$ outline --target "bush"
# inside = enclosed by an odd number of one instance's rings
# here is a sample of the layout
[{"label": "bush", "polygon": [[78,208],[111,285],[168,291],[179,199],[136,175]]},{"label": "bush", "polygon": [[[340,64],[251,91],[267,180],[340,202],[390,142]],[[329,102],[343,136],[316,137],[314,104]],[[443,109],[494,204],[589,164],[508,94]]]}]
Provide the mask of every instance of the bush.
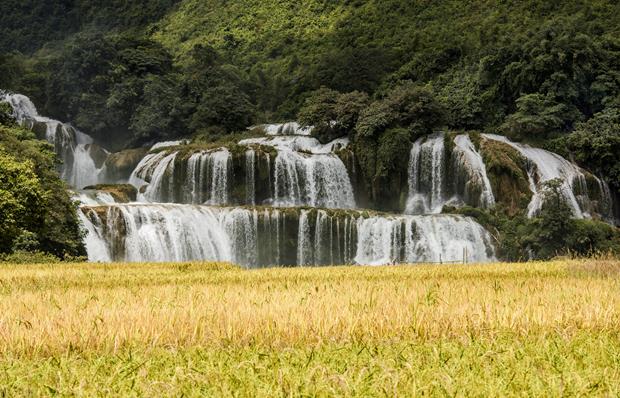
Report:
[{"label": "bush", "polygon": [[23,251],[17,251],[10,254],[0,255],[0,261],[4,263],[15,264],[51,264],[60,262],[59,258],[51,254],[38,251],[33,252]]},{"label": "bush", "polygon": [[408,132],[412,141],[419,136],[431,133],[444,125],[446,121],[446,112],[442,105],[438,102],[431,91],[427,88],[418,86],[410,82],[406,82],[393,88],[384,99],[374,102],[361,113],[356,128],[358,134],[365,137],[377,137],[383,132],[390,128],[405,128]]}]

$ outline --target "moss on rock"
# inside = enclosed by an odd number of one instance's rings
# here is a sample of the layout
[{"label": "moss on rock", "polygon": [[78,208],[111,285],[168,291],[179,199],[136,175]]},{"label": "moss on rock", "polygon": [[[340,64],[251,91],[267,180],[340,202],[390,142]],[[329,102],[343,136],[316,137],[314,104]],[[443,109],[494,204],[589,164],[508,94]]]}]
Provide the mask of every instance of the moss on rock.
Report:
[{"label": "moss on rock", "polygon": [[507,144],[492,140],[482,139],[480,143],[480,149],[497,203],[505,206],[509,214],[513,215],[526,208],[532,197],[532,193],[529,187],[529,183],[526,168],[526,159],[516,150]]},{"label": "moss on rock", "polygon": [[100,184],[98,185],[89,186],[84,188],[86,190],[94,190],[108,193],[114,198],[116,202],[121,203],[127,203],[136,201],[137,197],[137,189],[133,185],[127,184]]}]

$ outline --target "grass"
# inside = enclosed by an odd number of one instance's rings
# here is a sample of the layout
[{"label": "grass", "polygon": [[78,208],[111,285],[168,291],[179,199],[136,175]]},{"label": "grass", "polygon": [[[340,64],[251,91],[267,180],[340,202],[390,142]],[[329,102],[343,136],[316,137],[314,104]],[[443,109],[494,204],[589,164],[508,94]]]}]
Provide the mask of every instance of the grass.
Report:
[{"label": "grass", "polygon": [[0,393],[4,396],[205,396],[387,396],[404,395],[473,396],[618,396],[620,392],[620,262],[599,260],[475,266],[353,267],[242,270],[226,264],[2,265],[0,273]]}]

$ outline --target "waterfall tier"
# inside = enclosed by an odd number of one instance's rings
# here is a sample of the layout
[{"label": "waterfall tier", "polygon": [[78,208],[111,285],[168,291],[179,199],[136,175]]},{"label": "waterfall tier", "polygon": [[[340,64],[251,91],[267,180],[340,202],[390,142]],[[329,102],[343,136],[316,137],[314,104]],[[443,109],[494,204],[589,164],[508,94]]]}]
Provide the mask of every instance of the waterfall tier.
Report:
[{"label": "waterfall tier", "polygon": [[276,206],[303,206],[337,208],[355,208],[353,190],[346,167],[336,154],[324,151],[324,146],[317,146],[319,153],[309,153],[296,148],[295,140],[290,140],[288,145],[270,146],[260,145],[253,140],[231,150],[224,148],[185,151],[180,146],[148,154],[135,169],[130,179],[131,183],[143,189],[140,198],[149,202],[220,205],[233,204],[253,205],[258,204],[268,204]]},{"label": "waterfall tier", "polygon": [[248,130],[261,130],[264,134],[272,136],[290,136],[294,135],[309,136],[313,130],[313,126],[302,126],[296,122],[286,122],[288,123],[272,124],[265,124],[249,127]]},{"label": "waterfall tier", "polygon": [[409,164],[409,192],[405,213],[410,214],[432,214],[441,213],[444,206],[449,205],[459,206],[465,204],[482,208],[488,208],[494,205],[495,201],[484,163],[481,156],[476,149],[467,135],[460,135],[456,136],[450,146],[446,145],[446,136],[442,134],[436,134],[418,139],[412,146]]},{"label": "waterfall tier", "polygon": [[61,177],[72,186],[79,189],[89,185],[94,185],[100,182],[104,163],[108,155],[107,151],[93,143],[92,138],[76,129],[70,125],[39,115],[35,106],[29,98],[20,94],[6,94],[0,97],[0,101],[6,101],[12,106],[15,118],[19,124],[34,131],[40,139],[44,139],[54,146],[54,150],[62,161],[59,171]]},{"label": "waterfall tier", "polygon": [[81,218],[88,232],[86,240],[91,261],[171,261],[206,260],[231,261],[249,267],[273,265],[385,264],[427,262],[478,262],[493,261],[494,253],[491,238],[484,228],[470,218],[450,215],[408,216],[374,214],[369,212],[300,208],[240,208],[199,206],[170,204],[119,204],[95,207],[82,207]]},{"label": "waterfall tier", "polygon": [[559,155],[539,148],[535,148],[528,145],[514,142],[503,136],[490,134],[482,134],[485,139],[497,141],[507,144],[518,151],[527,161],[527,172],[530,188],[533,194],[531,201],[528,206],[528,216],[535,216],[541,209],[544,199],[543,183],[553,179],[558,179],[562,180],[561,192],[567,204],[571,207],[575,218],[592,218],[594,214],[609,222],[614,222],[614,217],[612,197],[608,185],[604,181],[582,169]]}]

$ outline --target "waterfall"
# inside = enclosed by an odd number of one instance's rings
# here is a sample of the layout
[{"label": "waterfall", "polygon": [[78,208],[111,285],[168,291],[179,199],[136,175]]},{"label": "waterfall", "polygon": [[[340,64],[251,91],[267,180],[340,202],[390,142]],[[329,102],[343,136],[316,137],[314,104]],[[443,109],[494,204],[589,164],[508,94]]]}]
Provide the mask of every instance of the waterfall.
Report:
[{"label": "waterfall", "polygon": [[[102,173],[103,162],[109,153],[94,144],[92,138],[74,128],[70,125],[39,115],[35,106],[29,98],[20,94],[6,94],[0,97],[0,101],[7,101],[13,109],[13,115],[19,124],[26,128],[33,130],[52,144],[56,153],[63,162],[59,170],[60,176],[72,186],[79,189],[89,185],[94,185],[100,182]],[[97,152],[102,161],[97,166],[93,152]]]},{"label": "waterfall", "polygon": [[277,206],[304,206],[334,208],[355,208],[355,202],[352,185],[346,167],[340,158],[332,152],[348,146],[348,139],[338,139],[324,145],[320,144],[314,137],[308,137],[277,136],[241,140],[239,145],[260,145],[274,147],[277,151],[273,172],[274,195],[272,203]]},{"label": "waterfall", "polygon": [[313,130],[313,126],[306,126],[302,127],[299,123],[295,122],[286,122],[288,123],[274,124],[266,124],[255,126],[248,128],[248,130],[252,130],[259,129],[263,131],[265,135],[274,136],[280,136],[284,135],[288,136],[293,135],[309,136]]},{"label": "waterfall", "polygon": [[255,268],[258,264],[258,260],[257,256],[258,250],[258,215],[257,210],[250,211],[246,209],[237,208],[223,213],[219,221],[223,226],[224,230],[229,238],[231,245],[232,260],[238,264],[242,264],[248,267]]},{"label": "waterfall", "polygon": [[485,165],[481,155],[475,148],[468,135],[461,134],[455,137],[454,141],[455,145],[453,157],[454,161],[455,181],[456,191],[462,195],[465,202],[483,208],[489,208],[495,205],[495,201],[490,182],[487,174]]},{"label": "waterfall", "polygon": [[437,134],[426,137],[422,137],[413,144],[411,151],[409,166],[409,197],[407,203],[405,212],[409,214],[417,214],[440,213],[446,201],[444,174],[445,166],[445,155],[444,138],[443,134]]},{"label": "waterfall", "polygon": [[202,151],[191,154],[187,160],[180,159],[178,151],[172,152],[162,151],[149,154],[142,159],[130,177],[130,182],[143,192],[140,196],[140,200],[150,202],[176,202],[194,204],[227,204],[229,197],[229,183],[231,155],[227,149],[223,148],[213,151]]},{"label": "waterfall", "polygon": [[310,238],[309,211],[307,210],[302,210],[299,219],[299,230],[298,234],[297,255],[297,264],[304,266],[312,265],[314,260],[312,254],[312,243],[309,238]]},{"label": "waterfall", "polygon": [[85,231],[84,244],[87,251],[89,261],[96,262],[108,262],[112,260],[112,256],[110,252],[108,241],[104,238],[103,223],[95,211],[88,209],[78,211],[78,218]]},{"label": "waterfall", "polygon": [[112,195],[107,192],[93,191],[81,191],[83,192],[76,193],[72,196],[73,200],[78,201],[80,205],[87,206],[97,206],[102,205],[113,204],[117,202]]},{"label": "waterfall", "polygon": [[208,152],[202,151],[191,155],[187,163],[186,181],[183,187],[191,187],[191,193],[190,197],[186,198],[185,203],[189,203],[200,204],[204,203],[218,205],[228,203],[228,197],[231,154],[225,148],[220,150]]},{"label": "waterfall", "polygon": [[346,148],[349,144],[348,138],[338,138],[326,144],[321,144],[315,137],[291,136],[278,136],[274,137],[263,137],[246,139],[239,141],[239,145],[257,145],[270,146],[275,148],[278,150],[282,149],[313,154],[324,154],[333,153],[340,149]]},{"label": "waterfall", "polygon": [[465,204],[482,208],[489,208],[494,205],[495,201],[491,186],[482,157],[475,148],[468,135],[457,135],[454,139],[454,145],[450,152],[445,146],[446,135],[439,133],[418,139],[412,146],[409,163],[409,177],[408,181],[409,193],[405,213],[410,214],[434,214],[441,213],[444,206],[448,205],[459,206]]},{"label": "waterfall", "polygon": [[464,256],[468,262],[482,262],[495,260],[490,236],[479,224],[467,217],[443,215],[419,216],[378,215],[370,216],[356,210],[342,211],[296,209],[283,209],[288,216],[284,218],[279,209],[235,208],[166,204],[115,204],[91,208],[83,207],[80,218],[88,231],[87,242],[91,261],[180,261],[197,260],[232,261],[247,267],[256,267],[270,265],[321,265],[355,263],[362,264],[379,264],[462,261]]},{"label": "waterfall", "polygon": [[129,182],[137,187],[140,193],[137,201],[164,202],[172,201],[175,193],[173,179],[174,165],[178,152],[167,153],[163,151],[161,152],[147,154],[138,165],[130,177]]},{"label": "waterfall", "polygon": [[494,253],[490,235],[484,228],[470,218],[451,215],[428,215],[422,216],[373,217],[358,220],[358,231],[357,253],[355,259],[355,263],[374,265],[401,263],[438,262],[486,262],[494,260]]},{"label": "waterfall", "polygon": [[245,151],[245,170],[246,178],[245,182],[246,188],[246,203],[250,205],[256,205],[256,155],[255,150],[249,149]]},{"label": "waterfall", "polygon": [[[544,197],[543,183],[553,179],[558,179],[562,180],[561,192],[566,202],[570,207],[575,218],[591,218],[593,212],[599,213],[602,218],[612,222],[614,218],[611,204],[612,200],[609,190],[605,188],[606,184],[596,177],[591,175],[591,179],[596,182],[596,187],[589,187],[585,171],[557,154],[539,148],[535,148],[525,144],[516,143],[503,136],[491,134],[483,134],[484,138],[505,143],[518,151],[529,162],[527,170],[530,188],[533,194],[532,198],[528,206],[528,216],[533,217],[539,212],[543,205]],[[589,195],[589,188],[598,189],[598,201],[593,200]]]},{"label": "waterfall", "polygon": [[337,156],[331,154],[319,155],[310,155],[288,150],[280,150],[275,160],[274,173],[274,204],[278,206],[304,206],[335,208],[354,208],[355,204],[352,186],[345,166]]}]

